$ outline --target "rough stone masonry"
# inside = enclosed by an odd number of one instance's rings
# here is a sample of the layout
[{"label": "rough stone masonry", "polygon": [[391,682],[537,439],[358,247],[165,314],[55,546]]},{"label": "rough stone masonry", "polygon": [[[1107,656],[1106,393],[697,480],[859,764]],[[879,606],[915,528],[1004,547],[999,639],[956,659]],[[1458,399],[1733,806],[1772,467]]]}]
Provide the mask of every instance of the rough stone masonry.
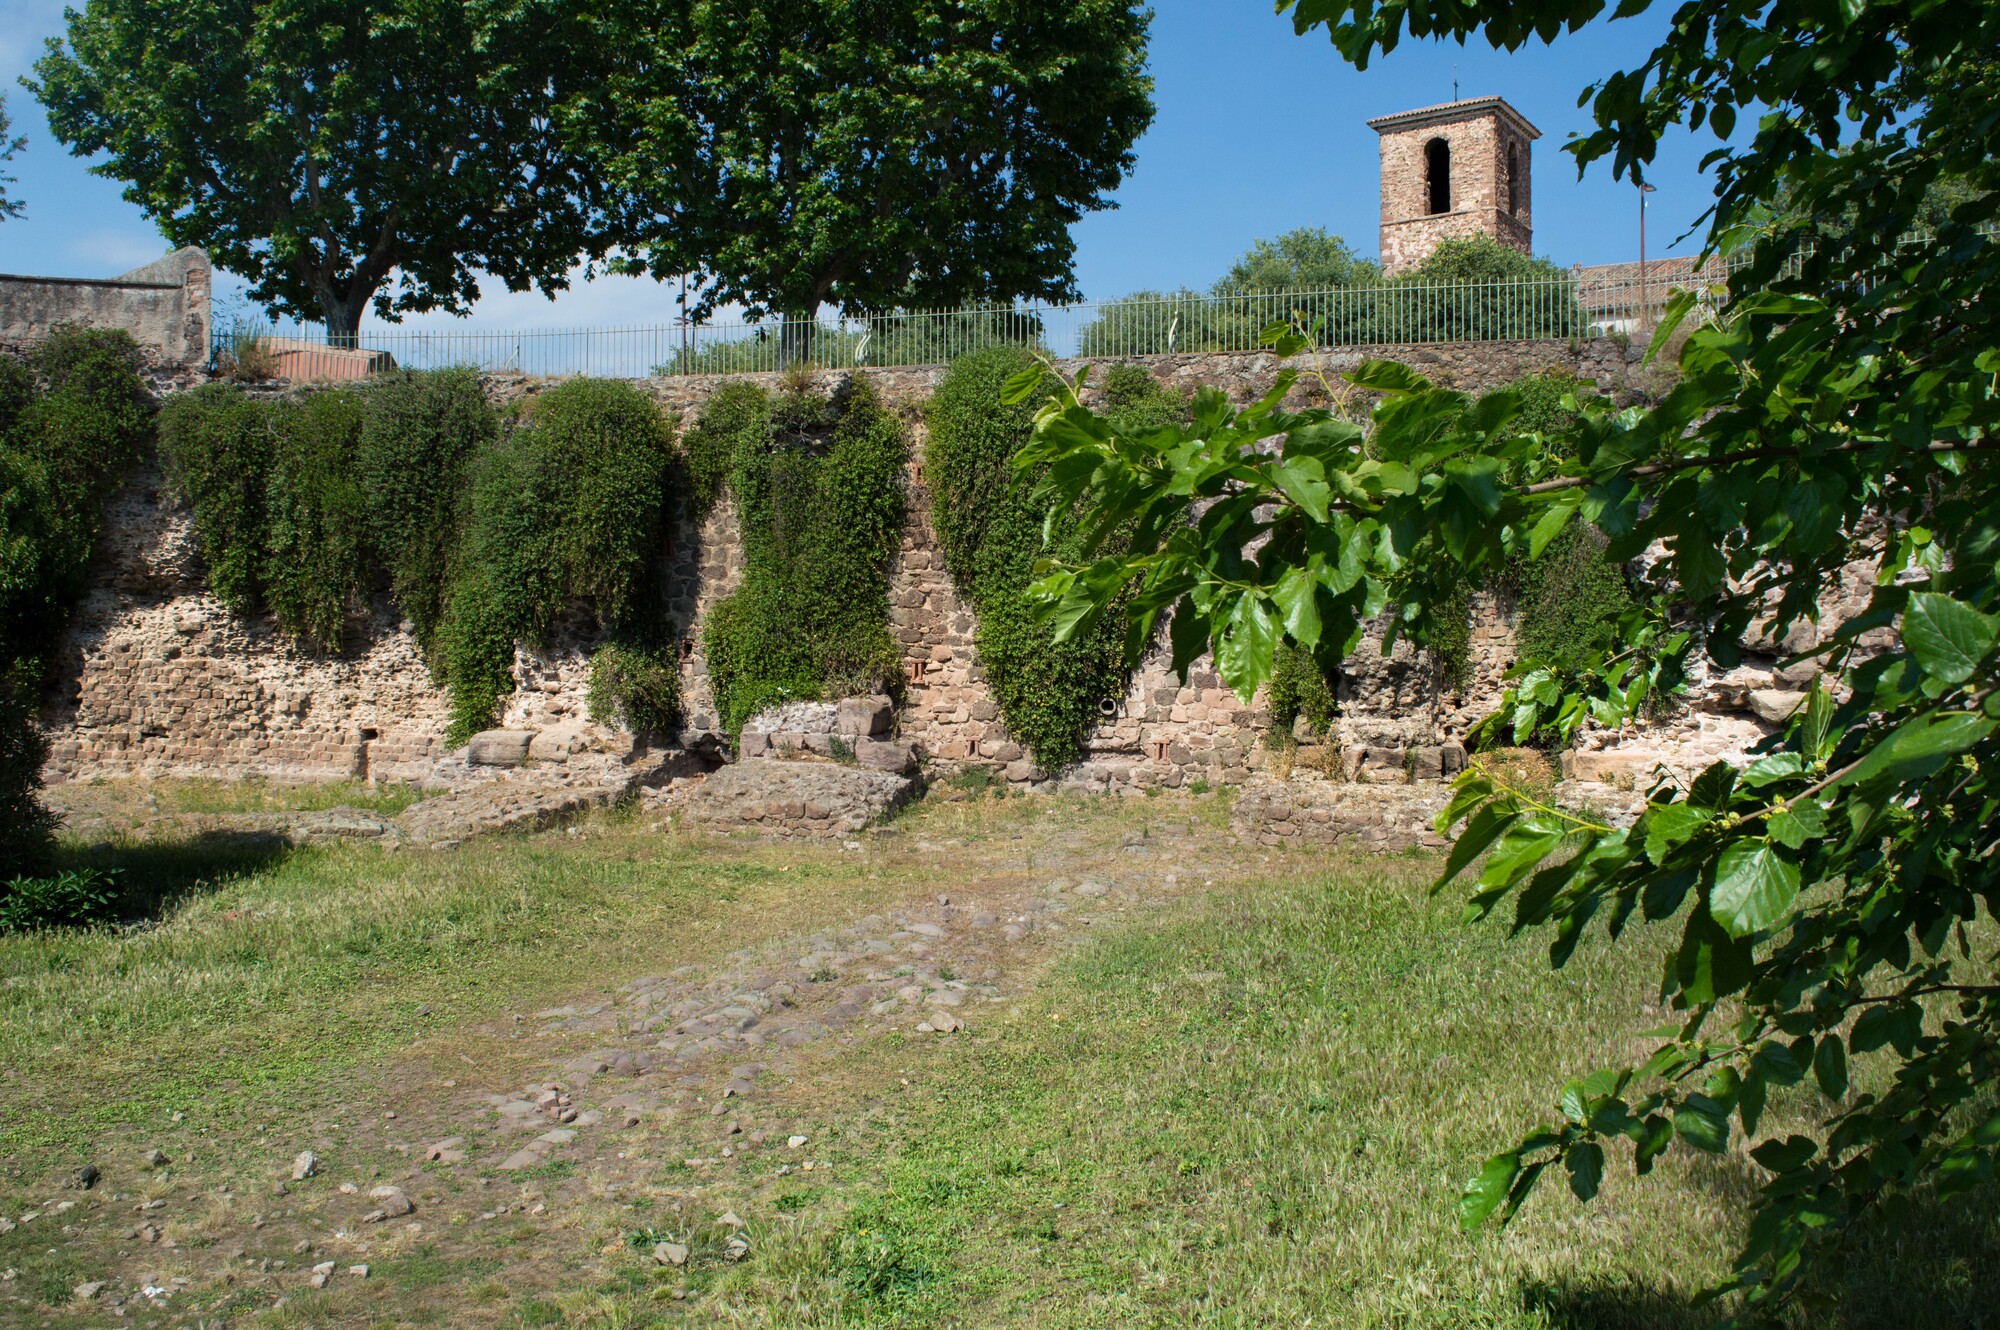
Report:
[{"label": "rough stone masonry", "polygon": [[[47,774],[54,781],[123,775],[395,780],[443,788],[492,773],[488,754],[445,750],[446,698],[432,682],[409,628],[381,598],[354,614],[342,652],[326,655],[289,641],[267,618],[234,619],[203,587],[190,515],[146,468],[113,500],[89,594],[70,624],[43,719],[53,743]],[[943,373],[941,367],[864,371],[913,431],[910,519],[892,566],[889,613],[905,666],[895,707],[860,730],[878,771],[981,765],[1014,784],[1112,792],[1247,781],[1274,766],[1264,705],[1236,700],[1205,660],[1181,683],[1157,655],[1136,671],[1121,694],[1105,698],[1083,762],[1064,773],[1042,772],[1007,732],[973,649],[974,618],[951,584],[926,515],[921,405]],[[1446,687],[1430,661],[1403,644],[1388,656],[1366,643],[1340,680],[1341,715],[1310,768],[1377,783],[1437,778],[1454,768],[1465,728],[1492,705],[1512,655],[1511,607],[1485,596],[1476,605],[1472,669],[1462,692]],[[1700,686],[1690,704],[1647,732],[1595,736],[1571,760],[1572,774],[1632,785],[1661,762],[1683,769],[1742,752],[1780,721],[1802,683],[1776,669],[1777,643],[1766,660]],[[590,632],[574,622],[545,649],[518,648],[513,692],[498,726],[519,736],[522,765],[558,764],[577,751],[633,753],[632,741],[590,724],[585,701]],[[683,682],[691,722],[675,744],[711,765],[722,758],[697,630],[702,614],[741,580],[741,548],[734,513],[725,502],[701,524],[677,523],[663,552],[675,616],[688,640]],[[1461,388],[1478,392],[1535,370],[1566,369],[1615,394],[1632,391],[1641,372],[1635,350],[1601,339],[1370,349]],[[1269,353],[1159,356],[1141,362],[1171,388],[1213,384],[1241,402],[1266,392],[1282,363]],[[649,379],[642,386],[684,424],[724,378]],[[494,376],[488,390],[502,403],[545,390],[549,381]],[[757,724],[747,745],[779,758],[791,732]],[[1329,377],[1364,357],[1362,351],[1321,353]],[[1312,401],[1318,383],[1302,379],[1295,402]]]}]

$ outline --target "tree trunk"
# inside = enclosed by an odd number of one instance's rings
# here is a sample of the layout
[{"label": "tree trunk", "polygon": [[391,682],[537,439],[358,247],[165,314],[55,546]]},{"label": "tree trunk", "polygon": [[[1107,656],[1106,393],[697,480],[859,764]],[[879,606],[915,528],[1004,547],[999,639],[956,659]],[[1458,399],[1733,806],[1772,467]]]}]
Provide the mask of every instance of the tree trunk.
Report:
[{"label": "tree trunk", "polygon": [[794,364],[811,361],[817,328],[816,321],[817,301],[799,310],[785,312],[781,319],[780,342],[780,368],[787,368]]},{"label": "tree trunk", "polygon": [[358,327],[373,292],[352,289],[344,296],[328,291],[320,291],[318,295],[325,322],[328,347],[350,349],[358,346]]}]

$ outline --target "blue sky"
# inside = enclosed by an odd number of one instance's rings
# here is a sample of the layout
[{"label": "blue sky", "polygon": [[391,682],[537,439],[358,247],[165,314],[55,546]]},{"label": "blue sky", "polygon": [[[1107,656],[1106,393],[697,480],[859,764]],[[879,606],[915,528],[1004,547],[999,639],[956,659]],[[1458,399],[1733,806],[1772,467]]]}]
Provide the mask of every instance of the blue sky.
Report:
[{"label": "blue sky", "polygon": [[[1076,229],[1078,280],[1087,298],[1110,298],[1141,288],[1206,287],[1254,240],[1300,226],[1323,226],[1373,255],[1378,215],[1376,136],[1363,123],[1370,117],[1450,100],[1455,73],[1461,96],[1503,95],[1543,132],[1533,156],[1535,249],[1563,264],[1629,261],[1637,252],[1637,206],[1633,187],[1596,165],[1582,181],[1561,144],[1591,123],[1575,99],[1586,84],[1640,58],[1666,24],[1665,9],[1509,55],[1477,45],[1407,44],[1361,73],[1342,62],[1321,33],[1300,39],[1264,0],[1156,0],[1150,63],[1156,86],[1157,119],[1137,148],[1137,168],[1116,193],[1117,209],[1086,217]],[[63,0],[0,0],[0,79],[15,126],[31,143],[6,170],[20,180],[10,191],[27,202],[26,217],[0,223],[0,272],[113,276],[164,252],[165,244],[113,181],[98,179],[50,137],[37,104],[15,82],[62,24]],[[480,302],[468,323],[479,327],[598,326],[663,322],[670,317],[671,293],[651,280],[616,279],[574,289],[552,303],[538,295],[499,293]],[[1658,254],[1705,209],[1711,191],[1697,164],[1716,141],[1706,132],[1669,141],[1648,177],[1656,184],[1648,224],[1648,251]],[[410,324],[455,322],[437,315]]]}]

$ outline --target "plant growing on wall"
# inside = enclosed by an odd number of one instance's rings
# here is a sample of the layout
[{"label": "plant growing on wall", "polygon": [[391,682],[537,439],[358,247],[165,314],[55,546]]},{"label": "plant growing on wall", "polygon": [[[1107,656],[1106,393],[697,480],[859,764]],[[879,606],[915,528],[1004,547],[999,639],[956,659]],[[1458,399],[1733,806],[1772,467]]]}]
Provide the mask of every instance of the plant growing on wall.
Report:
[{"label": "plant growing on wall", "polygon": [[469,513],[469,470],[475,458],[497,442],[500,420],[480,385],[477,373],[469,369],[449,369],[425,374],[400,374],[370,384],[364,397],[365,410],[355,464],[356,481],[368,497],[368,540],[388,575],[391,595],[410,623],[427,656],[432,656],[455,558]]},{"label": "plant growing on wall", "polygon": [[542,641],[564,611],[587,604],[616,649],[595,661],[596,710],[647,728],[670,728],[677,703],[677,672],[655,568],[673,495],[675,458],[671,431],[652,402],[630,384],[573,379],[536,399],[535,409],[506,436],[471,372],[447,370],[308,394],[296,401],[259,401],[217,384],[173,400],[163,414],[162,453],[171,483],[192,505],[210,586],[234,613],[247,614],[267,603],[283,629],[326,650],[338,649],[347,613],[384,580],[453,698],[452,742],[490,724],[512,682],[515,643]]},{"label": "plant growing on wall", "polygon": [[516,641],[542,641],[566,608],[587,602],[600,626],[629,647],[659,649],[670,634],[663,622],[655,563],[666,531],[674,460],[672,431],[653,403],[629,383],[573,379],[539,397],[531,416],[475,462],[469,527],[457,558],[440,631],[439,669],[452,695],[451,741],[458,742],[493,722],[501,699],[513,688],[511,669]]},{"label": "plant growing on wall", "polygon": [[899,543],[905,508],[902,473],[909,448],[905,430],[865,383],[851,379],[829,397],[795,386],[758,411],[746,394],[710,406],[699,426],[709,449],[720,436],[733,444],[729,483],[741,526],[744,566],[742,585],[708,613],[702,632],[707,669],[723,729],[734,736],[751,714],[783,701],[884,691],[895,686],[899,658],[887,624],[888,563]]},{"label": "plant growing on wall", "polygon": [[55,820],[36,798],[47,749],[36,720],[42,691],[68,614],[83,593],[106,502],[124,480],[150,428],[151,407],[137,371],[137,350],[124,332],[62,328],[37,345],[26,361],[0,355],[0,881],[42,866]]},{"label": "plant growing on wall", "polygon": [[[1112,622],[1090,637],[1059,644],[1034,614],[1025,594],[1038,560],[1048,554],[1070,557],[1081,540],[1079,515],[1059,514],[1047,521],[1029,493],[1036,477],[1015,475],[1010,462],[1032,429],[1032,413],[1022,406],[997,407],[998,391],[1007,380],[1035,364],[1032,354],[1020,348],[994,348],[955,359],[925,411],[929,435],[923,473],[932,498],[932,518],[949,573],[976,615],[975,649],[1009,732],[1044,768],[1059,769],[1078,760],[1103,698],[1121,696],[1125,687],[1123,628]],[[1160,387],[1142,367],[1118,364],[1106,373],[1105,412],[1125,429],[1144,430],[1170,423],[1185,413],[1185,401]]]}]

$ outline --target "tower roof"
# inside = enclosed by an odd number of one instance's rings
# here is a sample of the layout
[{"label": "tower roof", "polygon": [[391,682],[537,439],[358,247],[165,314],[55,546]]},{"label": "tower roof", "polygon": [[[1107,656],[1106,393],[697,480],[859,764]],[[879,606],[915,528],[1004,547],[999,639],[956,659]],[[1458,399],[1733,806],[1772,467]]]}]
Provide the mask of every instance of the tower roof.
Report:
[{"label": "tower roof", "polygon": [[1368,120],[1366,125],[1380,133],[1418,128],[1428,125],[1455,122],[1490,113],[1511,121],[1531,140],[1542,134],[1502,97],[1488,96],[1461,100],[1397,113]]}]

